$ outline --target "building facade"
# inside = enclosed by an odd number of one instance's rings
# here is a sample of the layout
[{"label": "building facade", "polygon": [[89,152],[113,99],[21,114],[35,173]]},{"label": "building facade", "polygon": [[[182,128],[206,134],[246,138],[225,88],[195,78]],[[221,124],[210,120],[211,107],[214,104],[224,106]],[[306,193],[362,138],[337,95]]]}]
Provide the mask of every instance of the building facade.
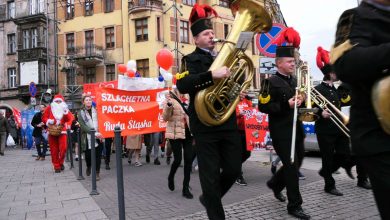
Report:
[{"label": "building facade", "polygon": [[[0,39],[4,43],[0,55],[1,64],[0,65],[1,76],[0,80],[0,98],[1,102],[6,103],[21,110],[30,104],[31,93],[35,96],[38,103],[41,101],[42,94],[49,88],[55,90],[56,86],[55,61],[54,39],[55,35],[54,26],[54,5],[47,4],[46,0],[0,0]],[[34,91],[29,90],[31,81],[36,85]]]}]

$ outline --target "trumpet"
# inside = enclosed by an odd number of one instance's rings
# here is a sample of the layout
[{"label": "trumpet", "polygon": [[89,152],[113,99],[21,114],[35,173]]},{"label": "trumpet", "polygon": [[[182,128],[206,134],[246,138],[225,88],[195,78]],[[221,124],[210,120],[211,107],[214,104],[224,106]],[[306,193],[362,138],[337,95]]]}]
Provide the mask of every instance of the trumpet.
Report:
[{"label": "trumpet", "polygon": [[331,115],[330,119],[349,139],[350,137],[350,131],[348,127],[346,126],[349,122],[349,117],[346,115],[335,106],[328,100],[319,92],[314,88],[312,87],[310,91],[311,97],[314,102],[317,106],[323,110],[327,110]]}]

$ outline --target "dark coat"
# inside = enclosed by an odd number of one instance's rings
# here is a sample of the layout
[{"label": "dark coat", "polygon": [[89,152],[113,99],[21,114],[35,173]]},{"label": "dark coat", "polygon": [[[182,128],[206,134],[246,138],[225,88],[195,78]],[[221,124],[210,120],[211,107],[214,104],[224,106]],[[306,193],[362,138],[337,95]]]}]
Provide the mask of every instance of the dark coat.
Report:
[{"label": "dark coat", "polygon": [[7,119],[3,116],[0,116],[0,132],[7,132],[8,134],[9,130],[9,127]]},{"label": "dark coat", "polygon": [[[294,109],[290,108],[288,101],[291,98],[295,95],[295,90],[297,82],[294,77],[288,78],[278,73],[267,79],[266,84],[269,84],[269,93],[271,98],[269,102],[264,104],[259,102],[259,110],[264,113],[267,113],[269,118],[269,127],[271,138],[274,139],[290,140],[291,142],[292,137],[293,123],[294,113]],[[304,138],[304,134],[302,124],[298,119],[297,122],[296,139],[300,140]]]},{"label": "dark coat", "polygon": [[206,88],[214,84],[212,77],[211,71],[208,70],[214,60],[210,53],[206,52],[199,48],[196,48],[194,52],[182,58],[185,63],[185,69],[189,71],[189,75],[177,81],[177,87],[180,93],[184,94],[188,93],[190,96],[190,103],[188,108],[190,121],[190,129],[194,134],[198,132],[213,132],[218,131],[233,130],[237,129],[236,119],[236,115],[233,113],[227,121],[221,125],[217,126],[206,126],[199,120],[195,110],[194,102],[197,92]]},{"label": "dark coat", "polygon": [[42,114],[41,112],[37,112],[33,117],[32,122],[31,120],[31,124],[34,128],[32,135],[34,137],[42,137],[42,127],[38,127],[36,126],[42,122]]},{"label": "dark coat", "polygon": [[[318,113],[319,117],[319,118],[315,123],[315,130],[317,134],[328,134],[330,135],[343,134],[341,130],[332,122],[330,118],[324,118],[321,116],[322,110],[321,108]],[[330,86],[323,82],[322,83],[316,86],[315,89],[329,101],[336,107],[340,110],[341,105],[337,90],[334,86]]]},{"label": "dark coat", "polygon": [[384,77],[389,76],[390,72],[390,13],[376,8],[368,4],[363,1],[358,7],[344,12],[340,18],[337,29],[336,36],[335,48],[349,39],[354,47],[350,50],[345,52],[335,63],[335,71],[339,78],[350,85],[352,90],[352,104],[350,114],[350,123],[352,147],[353,151],[358,155],[372,155],[390,151],[390,135],[385,133],[381,127],[373,108],[371,96],[371,91],[374,83]]}]

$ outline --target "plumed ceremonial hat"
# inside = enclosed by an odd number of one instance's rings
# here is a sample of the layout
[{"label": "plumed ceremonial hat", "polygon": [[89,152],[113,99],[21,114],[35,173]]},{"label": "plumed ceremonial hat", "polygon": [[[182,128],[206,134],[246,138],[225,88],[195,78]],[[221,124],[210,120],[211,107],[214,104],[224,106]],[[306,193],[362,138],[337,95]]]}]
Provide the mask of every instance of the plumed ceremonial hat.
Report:
[{"label": "plumed ceremonial hat", "polygon": [[[276,57],[295,57],[295,49],[299,49],[300,43],[300,37],[299,33],[295,30],[290,27],[283,30],[275,41],[276,42],[273,43],[277,45],[276,52]],[[283,44],[286,43],[284,47]]]},{"label": "plumed ceremonial hat", "polygon": [[333,70],[331,63],[330,65],[330,60],[329,51],[324,50],[322,47],[318,47],[317,50],[316,62],[318,67],[324,75],[326,75],[334,71]]},{"label": "plumed ceremonial hat", "polygon": [[189,19],[191,27],[190,28],[193,36],[197,35],[201,32],[208,29],[213,29],[212,23],[210,19],[213,14],[216,18],[218,16],[217,13],[211,6],[207,5],[201,5],[195,4],[192,9]]}]

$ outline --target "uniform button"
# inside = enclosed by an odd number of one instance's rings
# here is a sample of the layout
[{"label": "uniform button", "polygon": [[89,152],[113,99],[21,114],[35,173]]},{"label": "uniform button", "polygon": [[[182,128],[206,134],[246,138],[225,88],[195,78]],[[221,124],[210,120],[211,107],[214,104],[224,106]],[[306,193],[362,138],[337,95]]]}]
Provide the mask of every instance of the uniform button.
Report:
[{"label": "uniform button", "polygon": [[201,85],[204,86],[204,84]]},{"label": "uniform button", "polygon": [[383,75],[384,74],[387,74],[389,71],[389,69],[386,69],[382,70]]}]

